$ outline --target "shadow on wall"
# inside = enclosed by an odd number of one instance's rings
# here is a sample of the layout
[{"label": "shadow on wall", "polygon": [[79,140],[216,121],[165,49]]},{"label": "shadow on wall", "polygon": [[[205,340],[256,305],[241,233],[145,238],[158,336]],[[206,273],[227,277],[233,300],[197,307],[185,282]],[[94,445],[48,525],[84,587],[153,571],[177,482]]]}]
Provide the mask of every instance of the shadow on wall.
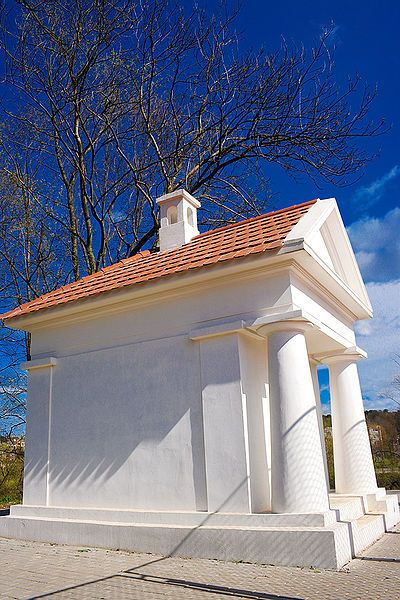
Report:
[{"label": "shadow on wall", "polygon": [[[198,363],[198,348],[186,338],[178,337],[93,352],[60,359],[53,373],[53,391],[51,417],[49,495],[51,505],[134,508],[188,508],[204,510],[206,498],[201,393]],[[29,482],[40,479],[47,468],[47,455],[39,461],[26,463],[26,472]],[[29,401],[34,408],[35,398],[30,397]]]},{"label": "shadow on wall", "polygon": [[[53,392],[51,414],[49,490],[49,504],[53,506],[111,508],[126,508],[164,510],[207,510],[207,499],[202,402],[199,362],[199,346],[183,336],[88,353],[60,359],[53,373]],[[28,485],[34,485],[35,480],[46,481],[47,455],[40,460],[27,462],[26,469]],[[217,385],[229,383],[231,377],[230,373],[219,372]],[[34,407],[35,397],[28,399]]]}]

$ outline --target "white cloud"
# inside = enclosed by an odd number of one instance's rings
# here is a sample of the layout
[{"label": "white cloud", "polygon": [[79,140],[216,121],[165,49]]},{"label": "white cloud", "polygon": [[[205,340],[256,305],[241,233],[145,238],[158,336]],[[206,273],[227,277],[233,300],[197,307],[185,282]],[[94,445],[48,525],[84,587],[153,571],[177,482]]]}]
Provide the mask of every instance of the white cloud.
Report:
[{"label": "white cloud", "polygon": [[359,322],[356,326],[357,344],[368,352],[368,360],[359,362],[360,377],[366,408],[396,408],[395,403],[388,398],[381,398],[380,394],[390,387],[391,380],[399,369],[393,359],[395,355],[400,353],[400,280],[383,283],[367,283],[367,289],[374,311],[374,318],[367,322]]},{"label": "white cloud", "polygon": [[329,383],[322,383],[320,386],[320,393],[323,394],[324,392],[328,392],[330,390]]},{"label": "white cloud", "polygon": [[381,397],[377,396],[379,397],[367,398],[364,397],[363,402],[365,410],[382,410],[386,409],[391,410],[398,410],[398,404],[388,398],[383,396]]},{"label": "white cloud", "polygon": [[382,282],[399,279],[400,275],[400,208],[396,207],[381,218],[364,218],[352,224],[347,230],[355,252],[359,266],[365,281]]},{"label": "white cloud", "polygon": [[352,200],[356,208],[360,210],[364,210],[377,203],[381,198],[388,184],[400,174],[400,165],[395,165],[391,170],[368,185],[360,187],[356,190]]}]

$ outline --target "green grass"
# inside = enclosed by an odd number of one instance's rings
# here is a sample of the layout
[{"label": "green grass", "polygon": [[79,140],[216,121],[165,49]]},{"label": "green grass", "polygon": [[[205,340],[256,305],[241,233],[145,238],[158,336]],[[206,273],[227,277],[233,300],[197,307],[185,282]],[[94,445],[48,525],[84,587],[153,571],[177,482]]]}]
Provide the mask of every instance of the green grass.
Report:
[{"label": "green grass", "polygon": [[16,504],[20,504],[22,501],[22,495],[19,495],[15,496],[8,496],[0,497],[0,509],[8,508],[10,506]]},{"label": "green grass", "polygon": [[13,504],[17,504],[21,503],[22,499],[23,469],[23,452],[22,448],[14,448],[9,442],[2,442],[0,445],[0,508],[4,508]]}]

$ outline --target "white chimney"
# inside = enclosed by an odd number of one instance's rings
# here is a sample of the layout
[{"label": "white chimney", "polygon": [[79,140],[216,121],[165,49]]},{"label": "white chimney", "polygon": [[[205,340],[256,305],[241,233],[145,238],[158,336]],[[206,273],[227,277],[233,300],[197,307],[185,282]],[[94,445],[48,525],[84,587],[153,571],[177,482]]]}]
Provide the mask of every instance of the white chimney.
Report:
[{"label": "white chimney", "polygon": [[179,247],[188,242],[199,233],[197,226],[197,210],[202,205],[184,189],[180,189],[160,197],[156,201],[160,208],[160,224],[159,237],[160,251],[166,250]]}]

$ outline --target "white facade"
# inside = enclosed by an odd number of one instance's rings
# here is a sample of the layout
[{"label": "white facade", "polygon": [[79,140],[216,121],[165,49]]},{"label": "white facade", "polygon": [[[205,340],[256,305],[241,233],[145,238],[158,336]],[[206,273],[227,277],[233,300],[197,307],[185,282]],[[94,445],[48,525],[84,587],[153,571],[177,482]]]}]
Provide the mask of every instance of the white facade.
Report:
[{"label": "white facade", "polygon": [[[254,256],[135,287],[10,320],[9,325],[32,331],[32,360],[24,366],[29,370],[28,411],[23,506],[13,507],[10,517],[0,519],[0,535],[186,555],[337,568],[398,520],[398,505],[377,488],[355,361],[364,355],[355,345],[354,321],[372,316],[370,304],[334,200],[318,201],[291,231],[279,252]],[[336,487],[337,495],[329,496],[315,365],[328,364],[330,371]],[[187,193],[177,208],[177,221],[166,213],[175,197],[164,197],[161,203],[165,230],[159,238],[166,249],[187,242],[197,232],[196,203]],[[193,210],[191,223],[181,223],[190,217],[187,208]],[[373,512],[377,518],[366,520],[364,515]]]}]

